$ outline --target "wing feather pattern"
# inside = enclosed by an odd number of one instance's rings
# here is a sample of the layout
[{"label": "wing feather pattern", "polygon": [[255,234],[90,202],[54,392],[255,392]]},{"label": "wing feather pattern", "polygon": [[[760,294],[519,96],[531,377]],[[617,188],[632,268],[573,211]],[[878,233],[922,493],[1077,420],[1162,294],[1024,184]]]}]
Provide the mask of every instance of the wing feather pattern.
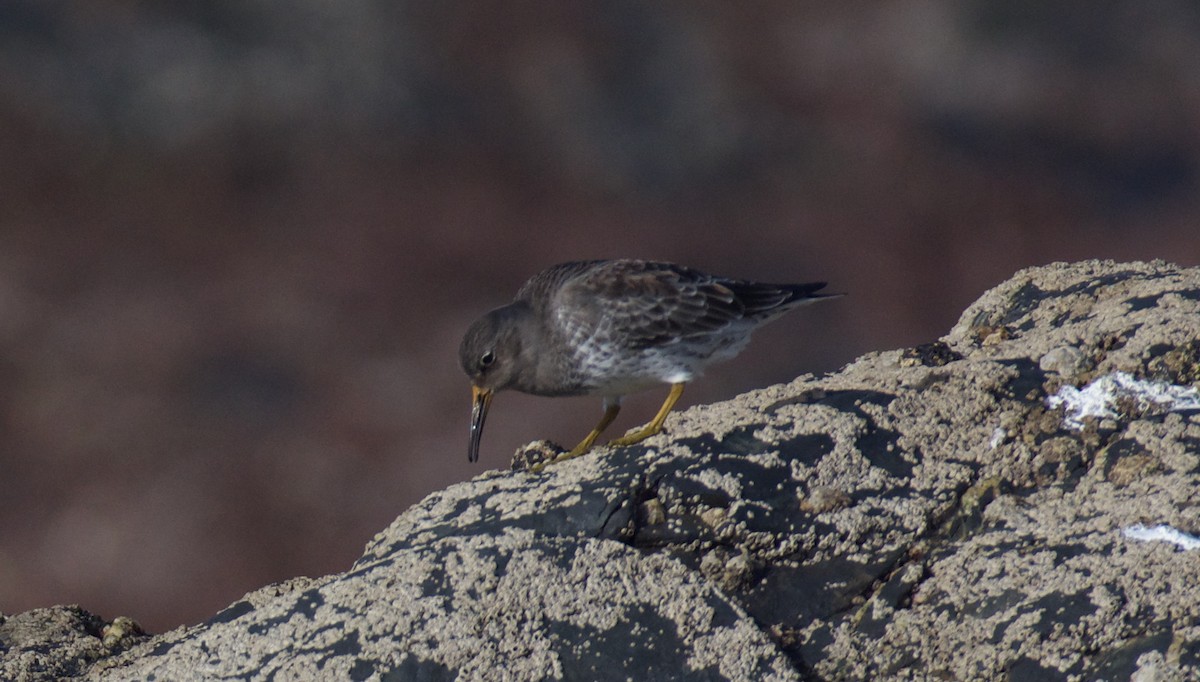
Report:
[{"label": "wing feather pattern", "polygon": [[717,277],[677,265],[635,260],[568,262],[543,272],[528,283],[518,295],[536,304],[552,305],[568,336],[590,335],[603,329],[610,342],[633,348],[646,348],[676,343],[689,337],[706,335],[718,332],[741,320],[765,321],[799,304],[826,296],[814,293],[825,284],[771,285]]}]

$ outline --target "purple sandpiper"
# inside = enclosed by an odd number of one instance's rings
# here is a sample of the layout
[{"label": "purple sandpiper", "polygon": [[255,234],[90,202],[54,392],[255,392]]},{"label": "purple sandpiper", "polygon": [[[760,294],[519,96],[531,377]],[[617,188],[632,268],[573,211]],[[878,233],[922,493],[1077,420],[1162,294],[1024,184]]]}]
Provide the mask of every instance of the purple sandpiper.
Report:
[{"label": "purple sandpiper", "polygon": [[470,325],[460,346],[460,362],[472,382],[473,404],[468,453],[469,461],[476,461],[488,407],[495,392],[510,389],[541,396],[602,395],[605,413],[598,424],[575,448],[552,461],[560,461],[585,453],[618,415],[622,396],[663,383],[670,384],[670,393],[654,418],[645,427],[609,443],[618,446],[635,444],[659,432],[687,382],[700,375],[707,365],[736,356],[746,345],[755,329],[793,308],[842,295],[817,293],[827,283],[769,284],[713,276],[675,264],[637,260],[597,260],[564,263],[550,267],[527,281],[510,304],[491,311]]}]

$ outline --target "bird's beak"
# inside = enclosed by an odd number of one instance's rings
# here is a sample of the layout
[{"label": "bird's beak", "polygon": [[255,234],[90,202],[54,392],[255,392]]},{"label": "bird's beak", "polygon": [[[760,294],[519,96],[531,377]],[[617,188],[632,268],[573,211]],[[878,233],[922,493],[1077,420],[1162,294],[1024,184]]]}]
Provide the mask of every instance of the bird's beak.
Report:
[{"label": "bird's beak", "polygon": [[493,396],[493,390],[482,388],[472,385],[472,413],[470,429],[468,456],[469,462],[477,462],[483,427],[485,422],[489,405]]}]

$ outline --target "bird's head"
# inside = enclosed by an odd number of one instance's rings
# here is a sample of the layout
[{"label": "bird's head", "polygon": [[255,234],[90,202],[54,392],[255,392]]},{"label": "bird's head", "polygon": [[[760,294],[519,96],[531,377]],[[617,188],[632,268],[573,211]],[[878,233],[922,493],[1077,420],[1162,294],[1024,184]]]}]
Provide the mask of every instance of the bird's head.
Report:
[{"label": "bird's head", "polygon": [[491,311],[474,322],[465,334],[459,350],[460,362],[472,383],[472,413],[468,457],[471,462],[476,461],[483,428],[490,403],[494,393],[511,387],[518,382],[521,369],[519,360],[521,356],[521,330],[528,311],[522,306],[511,305]]}]

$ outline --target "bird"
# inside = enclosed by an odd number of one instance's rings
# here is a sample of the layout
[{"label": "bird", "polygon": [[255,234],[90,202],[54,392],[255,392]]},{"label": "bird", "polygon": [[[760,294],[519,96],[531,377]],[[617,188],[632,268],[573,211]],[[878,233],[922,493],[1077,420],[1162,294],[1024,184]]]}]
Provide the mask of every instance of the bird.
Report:
[{"label": "bird", "polygon": [[546,463],[556,463],[587,453],[619,413],[623,396],[667,383],[671,389],[655,417],[640,429],[609,442],[610,446],[629,446],[659,433],[687,383],[699,376],[708,365],[735,357],[747,345],[754,330],[797,307],[844,295],[839,293],[819,293],[828,283],[772,284],[715,276],[673,263],[631,259],[570,261],[545,268],[522,285],[511,303],[487,312],[472,323],[460,343],[459,360],[472,385],[472,406],[467,461],[477,462],[484,424],[494,394],[509,389],[540,396],[600,396],[603,401],[603,417],[575,448]]}]

